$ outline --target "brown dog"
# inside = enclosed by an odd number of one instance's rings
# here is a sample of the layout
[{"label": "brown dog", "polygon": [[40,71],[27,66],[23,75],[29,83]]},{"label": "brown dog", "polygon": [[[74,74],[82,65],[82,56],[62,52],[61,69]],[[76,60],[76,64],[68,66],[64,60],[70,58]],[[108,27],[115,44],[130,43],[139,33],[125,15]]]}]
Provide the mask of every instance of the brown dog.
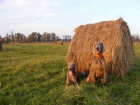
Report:
[{"label": "brown dog", "polygon": [[87,78],[86,79],[87,82],[90,83],[94,83],[94,84],[98,81],[104,84],[105,84],[107,80],[107,75],[106,64],[103,54],[104,50],[105,52],[104,46],[102,42],[95,42],[93,46],[92,53],[94,54],[93,56],[92,63],[91,65],[89,74]]},{"label": "brown dog", "polygon": [[85,71],[77,71],[76,68],[76,64],[74,62],[70,62],[69,64],[68,62],[68,70],[66,82],[67,87],[69,85],[78,85],[79,82],[81,78],[83,78],[87,76],[87,72]]}]

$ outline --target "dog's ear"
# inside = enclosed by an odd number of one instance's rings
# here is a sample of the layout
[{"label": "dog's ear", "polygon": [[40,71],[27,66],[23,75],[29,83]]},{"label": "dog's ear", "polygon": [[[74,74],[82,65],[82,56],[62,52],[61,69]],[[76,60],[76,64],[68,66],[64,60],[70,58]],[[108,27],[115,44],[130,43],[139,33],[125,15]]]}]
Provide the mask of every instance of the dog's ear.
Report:
[{"label": "dog's ear", "polygon": [[102,42],[102,52],[105,52],[104,44]]},{"label": "dog's ear", "polygon": [[76,71],[76,65],[73,61],[70,69],[73,71],[71,72],[74,72]]},{"label": "dog's ear", "polygon": [[75,67],[75,71],[77,71],[77,68],[76,63],[74,63]]}]

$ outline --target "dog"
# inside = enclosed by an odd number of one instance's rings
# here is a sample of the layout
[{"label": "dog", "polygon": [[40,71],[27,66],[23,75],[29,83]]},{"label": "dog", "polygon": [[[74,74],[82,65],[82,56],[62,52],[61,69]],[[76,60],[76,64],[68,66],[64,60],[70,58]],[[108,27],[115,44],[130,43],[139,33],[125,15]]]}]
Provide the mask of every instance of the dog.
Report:
[{"label": "dog", "polygon": [[107,80],[107,76],[106,63],[105,59],[103,55],[103,52],[105,52],[105,49],[103,43],[98,41],[99,42],[95,42],[93,45],[92,51],[93,55],[92,62],[90,68],[88,77],[86,78],[86,82],[91,83],[95,83],[93,84],[100,82],[103,84],[105,84]]},{"label": "dog", "polygon": [[71,85],[77,85],[78,87],[78,84],[80,80],[80,79],[85,78],[88,76],[88,72],[84,71],[77,71],[76,68],[76,64],[73,62],[69,62],[68,65],[68,70],[66,82],[66,86]]}]

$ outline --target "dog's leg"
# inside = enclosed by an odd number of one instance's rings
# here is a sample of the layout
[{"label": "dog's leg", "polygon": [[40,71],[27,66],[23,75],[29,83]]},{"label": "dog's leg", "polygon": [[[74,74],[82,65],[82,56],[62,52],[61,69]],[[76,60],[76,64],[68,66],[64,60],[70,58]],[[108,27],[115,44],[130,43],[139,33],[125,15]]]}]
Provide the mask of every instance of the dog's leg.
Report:
[{"label": "dog's leg", "polygon": [[93,72],[92,70],[86,80],[87,82],[95,84],[96,82],[96,78],[94,70]]},{"label": "dog's leg", "polygon": [[101,81],[104,85],[106,83],[107,79],[107,73],[105,69],[104,70],[103,75],[103,79],[101,79]]},{"label": "dog's leg", "polygon": [[101,61],[103,65],[103,79],[100,81],[104,84],[105,84],[107,80],[107,75],[106,64],[105,59],[101,59],[103,60]]},{"label": "dog's leg", "polygon": [[97,83],[96,82],[96,75],[94,71],[93,73],[93,84]]}]

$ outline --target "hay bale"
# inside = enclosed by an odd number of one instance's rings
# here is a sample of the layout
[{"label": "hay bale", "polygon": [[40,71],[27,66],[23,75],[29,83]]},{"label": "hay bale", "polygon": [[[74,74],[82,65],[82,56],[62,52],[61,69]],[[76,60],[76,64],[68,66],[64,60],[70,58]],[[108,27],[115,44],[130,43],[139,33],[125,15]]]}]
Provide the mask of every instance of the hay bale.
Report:
[{"label": "hay bale", "polygon": [[91,64],[92,59],[92,55],[91,50],[92,52],[93,43],[97,40],[99,40],[104,43],[105,48],[106,50],[104,54],[105,59],[107,63],[107,70],[111,73],[124,76],[128,71],[132,69],[133,65],[133,56],[134,52],[133,49],[133,45],[131,35],[127,23],[121,18],[115,21],[105,21],[98,23],[92,24],[82,25],[75,29],[75,34],[70,44],[67,56],[67,62],[75,62],[77,65],[77,70],[89,70],[89,68]]},{"label": "hay bale", "polygon": [[14,42],[10,42],[10,45],[15,45],[15,43]]},{"label": "hay bale", "polygon": [[56,44],[59,45],[63,45],[63,42],[61,41],[57,41]]},{"label": "hay bale", "polygon": [[63,42],[62,41],[58,41],[57,44],[59,45],[63,45]]}]

